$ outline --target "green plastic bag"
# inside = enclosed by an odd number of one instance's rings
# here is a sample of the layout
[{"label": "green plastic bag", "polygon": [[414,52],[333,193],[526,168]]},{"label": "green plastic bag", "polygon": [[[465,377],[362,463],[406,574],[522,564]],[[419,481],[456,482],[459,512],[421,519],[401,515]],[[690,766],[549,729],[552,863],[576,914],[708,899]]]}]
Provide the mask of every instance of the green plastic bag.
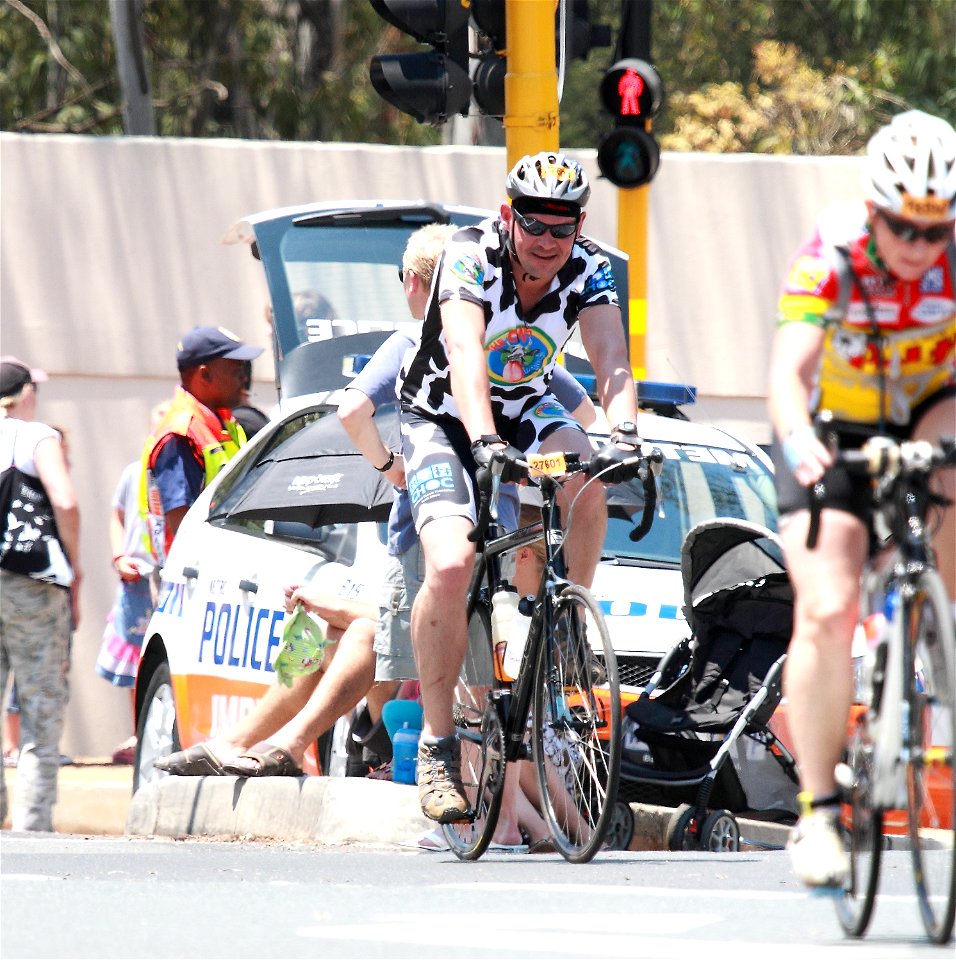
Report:
[{"label": "green plastic bag", "polygon": [[306,611],[300,602],[290,618],[286,621],[281,642],[274,661],[273,667],[281,683],[291,687],[293,679],[313,673],[320,667],[328,641],[318,621]]}]

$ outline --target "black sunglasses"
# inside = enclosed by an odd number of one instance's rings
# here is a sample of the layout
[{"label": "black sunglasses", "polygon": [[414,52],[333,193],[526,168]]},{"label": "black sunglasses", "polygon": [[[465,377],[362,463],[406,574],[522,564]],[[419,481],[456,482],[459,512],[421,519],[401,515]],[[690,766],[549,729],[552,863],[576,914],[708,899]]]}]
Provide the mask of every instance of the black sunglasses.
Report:
[{"label": "black sunglasses", "polygon": [[404,286],[404,268],[400,265],[398,268],[398,276],[401,282]]},{"label": "black sunglasses", "polygon": [[549,225],[535,219],[523,217],[516,209],[513,214],[518,225],[528,234],[534,236],[541,236],[548,230],[554,239],[565,239],[577,233],[578,221]]},{"label": "black sunglasses", "polygon": [[919,227],[909,221],[888,214],[884,211],[880,211],[880,216],[892,234],[907,243],[912,243],[921,238],[931,245],[954,237],[954,226],[953,222],[926,227]]}]

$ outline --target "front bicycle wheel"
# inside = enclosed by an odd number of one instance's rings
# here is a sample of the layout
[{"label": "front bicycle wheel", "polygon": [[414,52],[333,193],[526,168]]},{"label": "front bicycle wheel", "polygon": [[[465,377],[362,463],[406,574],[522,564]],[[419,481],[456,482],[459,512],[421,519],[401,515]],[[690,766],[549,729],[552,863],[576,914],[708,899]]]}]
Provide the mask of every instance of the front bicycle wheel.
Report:
[{"label": "front bicycle wheel", "polygon": [[929,937],[938,944],[947,942],[952,932],[956,913],[956,781],[954,777],[954,744],[956,740],[956,654],[952,606],[938,573],[934,570],[922,571],[912,597],[904,593],[902,613],[913,651],[912,668],[909,672],[910,748],[907,777],[909,833],[918,898],[923,922]]},{"label": "front bicycle wheel", "polygon": [[468,821],[442,825],[443,834],[452,851],[462,860],[477,860],[487,849],[496,828],[502,801],[505,771],[504,736],[498,703],[492,696],[495,684],[492,656],[490,615],[486,605],[478,604],[469,619],[469,646],[454,695],[453,709],[457,731],[461,742],[461,776],[473,817]]},{"label": "front bicycle wheel", "polygon": [[857,719],[847,747],[846,766],[849,778],[849,783],[841,783],[842,800],[840,818],[840,830],[850,863],[850,874],[842,894],[835,902],[839,921],[847,936],[862,937],[870,921],[878,888],[882,845],[882,811],[874,808],[872,785],[873,763],[873,742],[868,730],[866,713],[857,715]]},{"label": "front bicycle wheel", "polygon": [[542,643],[536,668],[532,712],[532,743],[542,809],[558,851],[570,862],[587,862],[600,850],[613,816],[617,796],[621,754],[621,709],[617,662],[601,610],[585,588],[567,584],[554,600],[553,642]]}]

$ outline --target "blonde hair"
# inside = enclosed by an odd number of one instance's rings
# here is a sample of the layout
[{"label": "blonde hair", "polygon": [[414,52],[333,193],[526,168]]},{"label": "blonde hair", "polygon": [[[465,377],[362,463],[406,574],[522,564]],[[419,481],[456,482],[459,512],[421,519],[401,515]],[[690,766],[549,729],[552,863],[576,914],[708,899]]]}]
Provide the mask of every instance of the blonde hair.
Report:
[{"label": "blonde hair", "polygon": [[416,230],[409,238],[403,255],[402,264],[403,271],[410,270],[418,276],[426,287],[430,287],[437,262],[447,241],[458,228],[454,225],[433,223]]}]

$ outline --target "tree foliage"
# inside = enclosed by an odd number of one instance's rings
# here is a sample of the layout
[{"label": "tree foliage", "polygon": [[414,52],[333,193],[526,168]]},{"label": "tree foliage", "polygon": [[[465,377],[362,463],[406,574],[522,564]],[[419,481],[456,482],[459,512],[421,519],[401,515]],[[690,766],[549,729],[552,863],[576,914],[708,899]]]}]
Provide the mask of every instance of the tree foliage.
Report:
[{"label": "tree foliage", "polygon": [[[956,2],[952,0],[657,0],[653,7],[652,50],[669,95],[656,128],[665,149],[825,153],[856,152],[872,130],[901,108],[916,105],[956,120]],[[442,131],[420,125],[379,98],[371,89],[367,64],[372,54],[407,49],[409,39],[377,16],[366,0],[141,0],[146,52],[159,133],[163,135],[423,144],[441,142]],[[0,0],[0,127],[6,131],[122,134],[124,130],[108,0]],[[569,64],[561,110],[562,143],[572,146],[594,146],[610,124],[597,101],[600,76],[621,51],[593,50],[587,60]],[[589,0],[593,22],[610,22],[617,37],[622,0]]]}]

